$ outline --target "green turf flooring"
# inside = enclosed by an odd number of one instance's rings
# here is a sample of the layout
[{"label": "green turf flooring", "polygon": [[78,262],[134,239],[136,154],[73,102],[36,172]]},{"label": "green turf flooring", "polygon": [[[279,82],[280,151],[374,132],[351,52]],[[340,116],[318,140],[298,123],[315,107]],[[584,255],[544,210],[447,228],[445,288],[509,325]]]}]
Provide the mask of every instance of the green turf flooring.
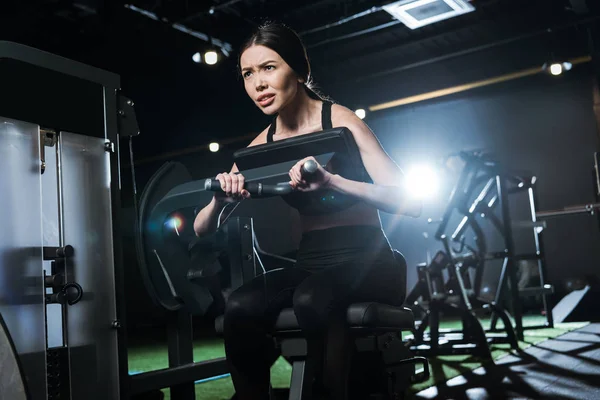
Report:
[{"label": "green turf flooring", "polygon": [[[410,392],[415,392],[452,378],[474,369],[482,365],[481,361],[472,356],[466,355],[457,355],[455,356],[442,356],[430,359],[430,369],[432,376],[430,380],[412,387]],[[166,368],[168,367],[168,359],[166,343],[156,343],[129,347],[129,370],[131,374]],[[196,384],[196,398],[204,400],[229,400],[233,394],[233,388],[230,376],[226,376]],[[525,340],[519,343],[522,349],[551,338],[556,337],[573,330],[584,326],[588,323],[569,323],[555,324],[555,328],[525,330]],[[194,342],[194,358],[195,362],[225,357],[222,339],[205,340]],[[275,388],[288,388],[291,375],[291,366],[283,359],[279,359],[273,366],[271,370],[272,383]],[[510,353],[509,344],[497,344],[492,347],[492,356],[497,359]],[[524,319],[524,326],[535,326],[543,323],[545,318],[537,316],[529,316]],[[460,327],[458,321],[445,321],[440,325],[440,329],[456,329]],[[164,389],[165,399],[170,399],[169,389]],[[488,326],[489,322],[482,320],[484,327]]]}]

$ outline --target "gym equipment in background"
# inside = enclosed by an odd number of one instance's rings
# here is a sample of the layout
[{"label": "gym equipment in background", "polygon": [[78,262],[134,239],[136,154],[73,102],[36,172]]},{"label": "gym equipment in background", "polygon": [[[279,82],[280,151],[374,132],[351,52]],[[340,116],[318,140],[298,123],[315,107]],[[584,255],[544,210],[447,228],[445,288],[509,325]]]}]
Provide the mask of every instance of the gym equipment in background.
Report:
[{"label": "gym equipment in background", "polygon": [[[461,152],[457,154],[465,163],[435,234],[435,238],[442,242],[443,250],[437,253],[431,263],[418,265],[419,279],[415,287],[407,297],[406,305],[425,313],[415,335],[414,350],[422,354],[448,354],[471,353],[491,359],[488,342],[507,342],[514,348],[518,348],[517,339],[523,339],[522,315],[520,305],[522,297],[542,295],[547,321],[544,326],[553,326],[548,297],[554,288],[545,282],[546,275],[540,225],[536,220],[535,177],[505,170],[487,154],[480,152]],[[518,260],[533,260],[537,262],[540,279],[539,287],[520,289],[517,280],[517,264]],[[517,223],[511,220],[509,196],[528,191],[531,222]],[[495,297],[483,296],[482,283],[486,263],[495,260],[503,260]],[[532,229],[534,252],[527,254],[518,254],[515,248],[514,229]],[[440,315],[445,312],[461,314],[463,330],[439,332]],[[496,241],[501,247],[500,251],[491,251],[488,238],[490,229],[499,236]],[[478,313],[491,315],[490,329],[485,330],[478,319]],[[458,223],[450,235],[446,233],[454,214],[458,215]],[[467,244],[466,235],[470,230],[475,237],[472,245]],[[503,321],[504,336],[496,326],[498,317]],[[506,302],[510,306],[515,326],[511,324],[510,315],[505,308]],[[482,221],[488,221],[490,226],[487,232],[482,225]],[[499,216],[494,212],[499,207]],[[424,331],[430,327],[429,335]]]},{"label": "gym equipment in background", "polygon": [[[595,320],[597,314],[593,310],[599,296],[600,290],[597,283],[597,279],[591,279],[592,281],[578,283],[580,287],[573,290],[567,294],[556,304],[552,310],[552,317],[555,322],[580,321],[584,321]],[[593,156],[594,164],[594,181],[595,203],[572,205],[557,209],[540,211],[536,212],[536,218],[543,221],[558,218],[582,214],[596,215],[600,227],[600,215],[598,215],[600,208],[600,166],[600,153],[595,152]]]}]

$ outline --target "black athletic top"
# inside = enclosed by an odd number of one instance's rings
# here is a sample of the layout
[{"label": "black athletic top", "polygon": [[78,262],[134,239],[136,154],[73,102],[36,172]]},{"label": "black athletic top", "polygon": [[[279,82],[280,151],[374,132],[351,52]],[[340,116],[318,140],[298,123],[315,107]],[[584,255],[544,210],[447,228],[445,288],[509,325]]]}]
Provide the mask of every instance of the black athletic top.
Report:
[{"label": "black athletic top", "polygon": [[[332,190],[318,190],[311,192],[293,192],[290,194],[282,196],[283,200],[292,207],[297,209],[301,215],[318,215],[341,211],[357,203],[357,199]],[[333,129],[331,114],[332,103],[324,100],[322,108],[322,130]],[[273,142],[273,136],[276,130],[276,117],[269,128],[267,135],[267,143]]]}]

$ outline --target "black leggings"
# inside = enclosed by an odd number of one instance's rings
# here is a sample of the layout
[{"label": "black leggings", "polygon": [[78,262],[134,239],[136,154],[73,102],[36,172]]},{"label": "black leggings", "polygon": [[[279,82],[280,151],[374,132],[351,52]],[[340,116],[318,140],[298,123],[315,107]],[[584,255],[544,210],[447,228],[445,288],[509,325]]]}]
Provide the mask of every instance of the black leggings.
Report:
[{"label": "black leggings", "polygon": [[[270,368],[278,356],[272,339],[269,335],[280,311],[284,308],[293,307],[299,324],[308,340],[309,357],[318,360],[315,367],[325,375],[323,379],[333,398],[345,398],[342,379],[344,375],[343,366],[335,365],[328,369],[326,364],[342,358],[350,353],[348,338],[344,339],[345,310],[350,303],[372,301],[401,306],[405,295],[405,276],[394,256],[387,240],[380,228],[364,226],[334,228],[306,233],[302,237],[295,267],[269,271],[234,291],[228,299],[224,319],[224,333],[226,354],[238,399],[268,399]],[[323,361],[316,358],[324,349],[325,344],[328,352]],[[333,375],[327,371],[336,371]]]}]

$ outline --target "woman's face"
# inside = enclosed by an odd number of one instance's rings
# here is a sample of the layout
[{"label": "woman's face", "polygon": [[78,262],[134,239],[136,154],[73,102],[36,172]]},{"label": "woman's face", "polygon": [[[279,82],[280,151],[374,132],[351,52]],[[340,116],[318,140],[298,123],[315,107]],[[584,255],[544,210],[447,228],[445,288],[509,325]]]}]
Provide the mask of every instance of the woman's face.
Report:
[{"label": "woman's face", "polygon": [[278,53],[264,46],[258,45],[253,45],[244,51],[240,58],[240,64],[242,76],[244,80],[245,89],[248,95],[263,112],[268,115],[272,115],[277,113],[292,101],[298,92],[300,79],[287,63],[282,59]]}]

